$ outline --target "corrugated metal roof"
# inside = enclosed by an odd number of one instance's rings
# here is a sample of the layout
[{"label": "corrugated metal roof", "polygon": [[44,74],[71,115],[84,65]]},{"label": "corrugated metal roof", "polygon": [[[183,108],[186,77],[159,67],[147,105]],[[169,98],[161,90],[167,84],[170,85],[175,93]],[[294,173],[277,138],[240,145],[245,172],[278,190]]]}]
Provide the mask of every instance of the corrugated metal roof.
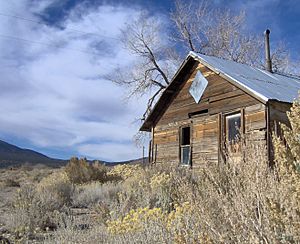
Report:
[{"label": "corrugated metal roof", "polygon": [[273,100],[277,100],[283,102],[287,102],[291,103],[298,97],[298,93],[300,89],[300,79],[292,76],[275,73],[273,73],[243,64],[228,60],[225,60],[220,58],[198,54],[194,52],[190,52],[189,55],[198,60],[202,63],[210,68],[214,71],[221,74],[231,80],[235,82],[260,98],[264,101]]}]

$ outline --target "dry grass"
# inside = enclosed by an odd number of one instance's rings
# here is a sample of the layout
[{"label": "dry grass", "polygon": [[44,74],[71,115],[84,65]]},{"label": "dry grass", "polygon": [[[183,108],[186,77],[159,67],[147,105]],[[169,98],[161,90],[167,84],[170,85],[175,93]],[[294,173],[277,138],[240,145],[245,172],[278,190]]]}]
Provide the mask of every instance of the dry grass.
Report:
[{"label": "dry grass", "polygon": [[105,183],[105,184],[98,182],[93,182],[91,183],[77,186],[72,198],[73,202],[72,204],[74,207],[78,207],[83,208],[93,207],[98,204],[101,203],[109,204],[112,198],[113,199],[117,197],[117,193],[122,189],[121,185],[116,183]]}]

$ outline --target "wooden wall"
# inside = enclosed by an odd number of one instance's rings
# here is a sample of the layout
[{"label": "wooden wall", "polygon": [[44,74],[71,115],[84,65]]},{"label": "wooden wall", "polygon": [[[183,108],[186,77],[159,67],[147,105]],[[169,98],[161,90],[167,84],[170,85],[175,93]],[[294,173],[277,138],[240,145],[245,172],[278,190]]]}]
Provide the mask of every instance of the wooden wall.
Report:
[{"label": "wooden wall", "polygon": [[289,127],[291,126],[287,115],[287,111],[290,111],[292,104],[288,103],[284,103],[275,101],[271,101],[269,104],[269,118],[270,116],[269,122],[269,126],[270,128],[268,137],[269,141],[269,160],[271,165],[275,164],[274,163],[274,149],[272,140],[273,134],[270,133],[274,132],[276,136],[278,136],[282,138],[283,136],[280,123],[281,124],[285,124]]},{"label": "wooden wall", "polygon": [[[185,82],[182,89],[176,94],[171,104],[159,120],[154,129],[154,156],[153,160],[157,162],[168,162],[179,163],[179,131],[181,126],[190,124],[191,128],[192,154],[193,167],[199,167],[202,158],[213,162],[218,162],[218,155],[220,140],[222,136],[222,128],[221,126],[224,114],[229,112],[240,111],[244,114],[245,125],[244,129],[246,133],[253,132],[258,140],[265,139],[266,135],[266,109],[264,105],[254,98],[244,92],[201,64],[199,64],[190,77]],[[208,85],[198,105],[188,91],[190,86],[198,70],[201,71],[208,81]],[[189,118],[188,114],[205,109],[209,110],[207,114],[193,116]]]},{"label": "wooden wall", "polygon": [[291,106],[291,104],[289,103],[284,103],[273,101],[271,101],[269,105],[270,117],[271,126],[277,123],[282,123],[287,125],[290,126],[290,125],[287,114],[286,112],[290,110]]}]

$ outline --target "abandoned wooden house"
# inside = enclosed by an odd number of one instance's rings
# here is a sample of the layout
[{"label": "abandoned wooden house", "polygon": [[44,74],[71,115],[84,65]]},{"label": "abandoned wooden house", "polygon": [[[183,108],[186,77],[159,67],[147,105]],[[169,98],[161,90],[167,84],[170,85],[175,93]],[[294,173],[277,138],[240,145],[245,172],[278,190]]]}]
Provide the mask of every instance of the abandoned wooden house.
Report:
[{"label": "abandoned wooden house", "polygon": [[210,161],[215,162],[222,160],[222,151],[229,148],[234,152],[239,153],[238,143],[241,133],[253,135],[252,139],[265,143],[268,157],[272,159],[272,142],[271,137],[272,131],[278,131],[278,122],[289,124],[286,112],[290,109],[292,102],[297,98],[300,87],[300,78],[281,74],[273,73],[270,65],[264,70],[236,62],[190,52],[170,83],[161,96],[141,127],[140,131],[147,131],[153,133],[149,152],[150,162],[169,162],[197,167],[203,158]]}]

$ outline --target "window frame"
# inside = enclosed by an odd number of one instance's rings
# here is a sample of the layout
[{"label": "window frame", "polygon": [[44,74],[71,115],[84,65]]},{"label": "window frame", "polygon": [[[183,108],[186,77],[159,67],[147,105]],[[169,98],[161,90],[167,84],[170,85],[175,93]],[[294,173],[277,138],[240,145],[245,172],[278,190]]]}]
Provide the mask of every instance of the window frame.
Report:
[{"label": "window frame", "polygon": [[[179,165],[185,167],[191,167],[192,165],[192,131],[192,123],[188,123],[190,124],[185,124],[179,127],[179,161]],[[190,132],[190,140],[189,144],[185,145],[182,145],[183,133],[182,135],[184,127],[185,128],[189,128]],[[189,160],[188,164],[186,164],[182,163],[182,148],[184,148],[185,147],[189,147]]]},{"label": "window frame", "polygon": [[[240,133],[241,137],[244,135],[245,131],[245,123],[244,108],[239,108],[241,109],[236,109],[225,113],[221,113],[221,129],[222,133],[221,134],[221,141],[220,139],[221,144],[220,147],[223,155],[228,149],[227,146],[228,140],[227,119],[228,116],[231,116],[236,114],[240,114],[241,125],[240,126]],[[236,152],[239,153],[241,152]]]}]

